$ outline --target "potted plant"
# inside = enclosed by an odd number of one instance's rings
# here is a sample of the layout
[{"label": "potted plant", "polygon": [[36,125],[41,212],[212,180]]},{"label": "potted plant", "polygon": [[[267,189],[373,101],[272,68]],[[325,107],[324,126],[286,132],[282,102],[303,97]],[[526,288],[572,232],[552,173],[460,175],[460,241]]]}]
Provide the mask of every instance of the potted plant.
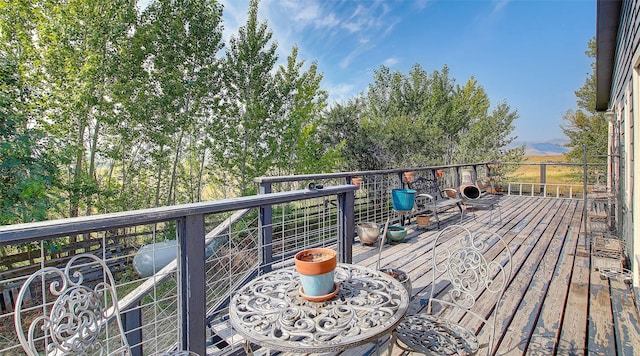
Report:
[{"label": "potted plant", "polygon": [[295,256],[295,266],[300,276],[302,287],[300,291],[301,295],[305,298],[314,301],[328,300],[337,294],[338,288],[334,281],[335,269],[337,265],[337,255],[336,251],[326,248],[313,248],[299,251]]},{"label": "potted plant", "polygon": [[371,222],[361,222],[356,224],[356,230],[359,237],[361,243],[369,245],[376,243],[380,234],[380,228],[377,223]]},{"label": "potted plant", "polygon": [[412,210],[413,208],[417,191],[412,189],[392,189],[392,203],[393,209],[399,212],[407,212]]},{"label": "potted plant", "polygon": [[412,182],[415,174],[413,171],[403,172],[404,178],[404,182],[408,183]]},{"label": "potted plant", "polygon": [[405,228],[406,227],[393,225],[394,226],[389,226],[387,232],[387,239],[391,242],[401,242],[405,238],[407,234],[407,229]]},{"label": "potted plant", "polygon": [[423,228],[428,226],[430,221],[430,216],[426,214],[419,214],[421,215],[417,215],[416,218],[418,226]]}]

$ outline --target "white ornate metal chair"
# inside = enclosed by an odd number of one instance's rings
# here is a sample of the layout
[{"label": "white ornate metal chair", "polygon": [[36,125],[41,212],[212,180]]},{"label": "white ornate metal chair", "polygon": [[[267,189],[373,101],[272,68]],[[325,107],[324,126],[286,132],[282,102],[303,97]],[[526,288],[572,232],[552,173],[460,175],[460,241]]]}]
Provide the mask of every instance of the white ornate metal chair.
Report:
[{"label": "white ornate metal chair", "polygon": [[22,347],[28,355],[65,355],[69,354],[128,355],[130,350],[120,317],[113,275],[103,260],[91,254],[81,254],[71,258],[63,269],[52,267],[44,267],[33,274],[24,282],[17,297],[14,318],[15,328]]},{"label": "white ornate metal chair", "polygon": [[405,350],[438,355],[465,355],[474,354],[486,346],[488,355],[493,352],[496,327],[496,315],[499,311],[505,290],[511,278],[511,261],[512,255],[508,245],[499,234],[485,230],[473,232],[460,225],[450,225],[441,231],[435,239],[432,251],[432,279],[429,298],[425,312],[406,316],[395,330],[399,347]]}]

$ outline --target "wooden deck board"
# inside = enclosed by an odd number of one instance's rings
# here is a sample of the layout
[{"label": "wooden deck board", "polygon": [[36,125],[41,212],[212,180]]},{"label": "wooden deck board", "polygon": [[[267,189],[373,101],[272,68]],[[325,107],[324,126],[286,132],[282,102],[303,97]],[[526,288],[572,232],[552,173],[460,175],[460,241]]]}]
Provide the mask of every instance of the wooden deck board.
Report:
[{"label": "wooden deck board", "polygon": [[[514,260],[521,265],[507,291],[507,297],[502,312],[512,317],[500,316],[501,321],[511,319],[507,329],[502,334],[502,341],[497,352],[507,354],[520,354],[526,350],[538,313],[538,309],[547,289],[547,282],[550,276],[546,254],[549,250],[555,228],[562,222],[568,206],[563,206],[555,210],[555,215],[547,214],[528,236],[516,254],[514,254]],[[548,258],[554,258],[551,253]]]},{"label": "wooden deck board", "polygon": [[589,302],[589,287],[590,269],[589,252],[586,246],[586,240],[584,235],[580,233],[582,225],[582,217],[579,224],[575,225],[575,220],[570,229],[578,235],[578,239],[571,277],[567,299],[564,310],[564,316],[560,332],[560,337],[557,347],[558,352],[575,355],[582,355],[586,354],[588,306]]},{"label": "wooden deck board", "polygon": [[600,278],[599,275],[594,273],[590,279],[590,289],[588,325],[588,352],[599,355],[611,355],[615,354],[615,341],[613,329],[613,318],[611,306],[611,298],[608,281]]},{"label": "wooden deck board", "polygon": [[[580,234],[583,222],[582,201],[523,197],[505,197],[501,199],[502,220],[487,224],[482,222],[489,212],[479,209],[477,221],[465,213],[463,225],[472,230],[485,228],[504,236],[513,252],[513,275],[498,322],[499,336],[497,342],[498,354],[521,355],[583,355],[587,354],[628,355],[640,353],[640,319],[629,287],[621,281],[600,279],[598,272],[591,275],[590,251],[584,236]],[[431,287],[431,247],[439,231],[433,228],[414,231],[415,225],[410,224],[408,237],[404,242],[384,247],[381,260],[382,267],[399,267],[411,276],[413,288],[409,313],[420,312],[426,303]],[[352,262],[375,268],[379,246],[365,246],[355,242]],[[376,355],[376,344],[367,344],[338,354],[343,356]],[[381,352],[387,352],[389,337],[381,339],[379,347]],[[395,346],[392,355],[396,356],[408,354]],[[452,219],[440,228],[457,223],[457,219]],[[493,253],[490,247],[487,254]],[[481,331],[480,337],[487,334]]]},{"label": "wooden deck board", "polygon": [[620,355],[632,355],[637,354],[640,350],[635,350],[640,344],[640,325],[638,311],[634,305],[630,286],[618,279],[610,279],[610,285],[612,309],[614,320],[614,327],[616,339],[616,349]]},{"label": "wooden deck board", "polygon": [[[582,213],[582,209],[580,204],[576,204],[576,208],[573,213],[573,217],[566,232],[565,241],[559,256],[556,267],[549,286],[549,291],[546,299],[542,306],[541,313],[529,343],[528,349],[548,350],[551,353],[555,352],[559,343],[560,333],[560,329],[565,313],[565,308],[571,276],[571,271],[574,265],[574,258],[578,241],[579,229]],[[561,233],[557,233],[558,238]]]}]

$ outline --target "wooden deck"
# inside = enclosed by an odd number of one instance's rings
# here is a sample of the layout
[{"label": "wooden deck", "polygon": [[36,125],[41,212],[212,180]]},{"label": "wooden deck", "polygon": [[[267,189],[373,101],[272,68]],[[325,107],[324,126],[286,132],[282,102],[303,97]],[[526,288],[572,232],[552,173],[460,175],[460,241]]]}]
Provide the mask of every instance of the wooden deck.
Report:
[{"label": "wooden deck", "polygon": [[[583,203],[577,200],[522,197],[502,197],[501,202],[502,222],[494,218],[492,224],[488,224],[488,211],[479,211],[476,219],[466,213],[463,224],[471,230],[485,228],[504,236],[513,252],[513,277],[506,292],[504,305],[498,318],[499,330],[497,355],[577,355],[586,354],[609,355],[630,355],[640,353],[640,320],[631,288],[621,280],[601,278],[599,273],[592,270],[589,242],[581,233],[583,222]],[[405,242],[385,246],[380,266],[400,268],[409,274],[412,280],[413,292],[409,313],[419,312],[424,307],[428,292],[430,273],[424,273],[431,268],[427,251],[438,232],[433,224],[429,230],[411,230]],[[355,244],[352,262],[376,268],[377,247]],[[340,355],[361,355],[371,353],[374,345],[367,345],[345,352]],[[398,348],[394,348],[394,356],[403,354]],[[450,223],[456,223],[458,219],[452,218]]]},{"label": "wooden deck", "polygon": [[[471,230],[487,229],[498,233],[508,242],[513,255],[512,263],[513,275],[505,294],[504,303],[498,318],[497,355],[629,355],[640,354],[640,318],[631,287],[622,280],[601,278],[600,273],[593,270],[589,239],[583,235],[583,204],[580,200],[506,196],[500,199],[502,221],[497,220],[497,215],[489,225],[489,211],[478,211],[476,217],[466,212],[462,224]],[[408,273],[411,278],[413,287],[411,303],[408,313],[422,312],[429,295],[431,261],[429,251],[438,232],[433,221],[428,230],[416,230],[414,225],[408,225],[409,233],[404,242],[385,246],[382,255],[381,268],[398,268]],[[378,247],[354,243],[353,263],[375,268],[378,256]],[[376,344],[369,344],[337,354],[343,356],[357,356],[387,353],[389,337]],[[440,228],[459,222],[459,214],[453,214]],[[255,354],[293,355],[260,349]],[[394,347],[392,355],[407,355],[401,349]],[[240,350],[233,355],[245,354]],[[481,349],[479,355],[487,351]]]}]

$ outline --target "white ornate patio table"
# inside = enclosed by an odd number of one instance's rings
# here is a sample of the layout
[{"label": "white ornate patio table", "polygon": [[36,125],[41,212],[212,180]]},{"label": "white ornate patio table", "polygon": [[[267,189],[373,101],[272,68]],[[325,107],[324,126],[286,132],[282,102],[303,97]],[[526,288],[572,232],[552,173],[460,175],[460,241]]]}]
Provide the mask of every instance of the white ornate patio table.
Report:
[{"label": "white ornate patio table", "polygon": [[230,321],[236,331],[246,338],[247,353],[252,354],[249,341],[271,350],[300,353],[311,353],[334,352],[351,348],[377,340],[381,337],[392,332],[405,315],[409,304],[409,294],[402,284],[389,275],[371,268],[349,264],[338,264],[335,274],[340,291],[334,298],[324,302],[310,302],[300,296],[300,279],[294,267],[279,269],[258,277],[243,287],[233,296],[229,307]]}]

